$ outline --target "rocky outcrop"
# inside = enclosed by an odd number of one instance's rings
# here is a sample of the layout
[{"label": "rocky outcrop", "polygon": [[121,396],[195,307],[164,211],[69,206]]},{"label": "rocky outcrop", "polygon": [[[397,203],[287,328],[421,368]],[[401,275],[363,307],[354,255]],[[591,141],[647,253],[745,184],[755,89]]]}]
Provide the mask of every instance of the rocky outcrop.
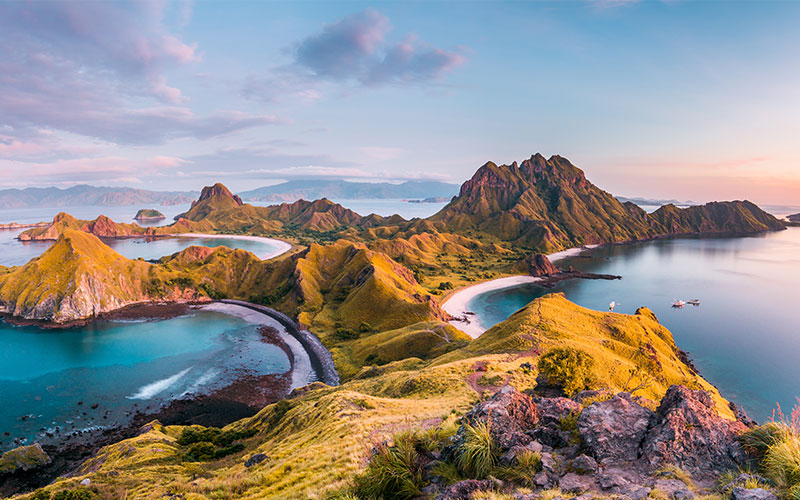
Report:
[{"label": "rocky outcrop", "polygon": [[642,458],[654,467],[670,463],[692,471],[717,472],[732,469],[745,462],[746,454],[735,438],[747,429],[744,424],[720,418],[715,410],[715,405],[709,394],[704,391],[693,391],[683,386],[672,386],[667,392],[655,414],[641,448]]},{"label": "rocky outcrop", "polygon": [[583,444],[592,455],[603,463],[616,464],[628,463],[637,460],[641,444],[648,430],[652,416],[652,412],[636,403],[628,393],[620,393],[609,400],[595,403],[582,410],[577,422],[577,428]]},{"label": "rocky outcrop", "polygon": [[[744,425],[719,417],[709,394],[703,391],[694,391],[682,386],[671,386],[655,412],[643,406],[644,401],[627,393],[610,396],[594,393],[594,402],[585,406],[572,399],[562,398],[530,397],[507,385],[489,399],[476,405],[464,418],[464,424],[488,423],[500,453],[499,465],[513,467],[516,463],[515,456],[524,450],[540,452],[542,469],[532,480],[540,488],[557,487],[570,498],[584,494],[605,496],[616,495],[642,500],[655,490],[673,500],[690,500],[696,496],[685,476],[670,474],[667,464],[682,469],[695,481],[706,483],[724,470],[735,470],[748,462],[737,439]],[[492,488],[504,491],[502,485],[473,480],[443,491],[438,498],[465,498],[453,495]],[[445,458],[455,456],[464,432],[463,425],[453,440],[453,449],[446,448],[441,454]],[[767,500],[759,491],[750,490],[737,492],[745,500]],[[576,399],[589,402],[591,395],[579,394]],[[739,488],[740,483],[734,483],[729,489]]]},{"label": "rocky outcrop", "polygon": [[18,471],[28,471],[42,467],[51,463],[51,459],[38,442],[29,446],[24,446],[13,449],[6,452],[0,457],[0,475],[5,474],[14,473]]},{"label": "rocky outcrop", "polygon": [[535,277],[546,277],[555,275],[560,273],[560,270],[554,265],[550,261],[546,255],[538,253],[534,253],[517,263],[516,269],[519,271]]},{"label": "rocky outcrop", "polygon": [[524,432],[536,427],[539,422],[539,410],[537,406],[529,396],[516,390],[510,386],[504,386],[492,398],[478,405],[464,417],[465,422],[472,423],[480,421],[487,422],[494,439],[502,449],[506,450],[514,446],[529,444],[531,438]]}]

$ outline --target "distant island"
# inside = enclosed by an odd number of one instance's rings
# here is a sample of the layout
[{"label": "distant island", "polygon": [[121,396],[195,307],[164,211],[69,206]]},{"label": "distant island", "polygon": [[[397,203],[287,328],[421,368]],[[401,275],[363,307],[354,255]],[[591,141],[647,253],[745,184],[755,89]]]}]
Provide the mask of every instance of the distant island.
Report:
[{"label": "distant island", "polygon": [[689,206],[699,205],[701,204],[690,200],[684,201],[673,199],[654,199],[638,197],[630,198],[618,196],[614,197],[622,203],[630,202],[640,206],[657,206],[672,205],[684,207]]},{"label": "distant island", "polygon": [[410,203],[444,203],[450,201],[450,198],[444,197],[430,197],[423,199],[416,199],[404,200]]},{"label": "distant island", "polygon": [[459,185],[436,181],[408,181],[397,184],[387,183],[352,182],[341,180],[293,180],[278,184],[239,193],[240,197],[246,201],[279,202],[292,202],[300,199],[313,200],[325,198],[332,199],[426,199],[443,198],[446,202],[458,193]]},{"label": "distant island", "polygon": [[166,216],[162,213],[155,209],[140,209],[134,218],[134,220],[141,221],[148,221],[161,220],[166,219]]},{"label": "distant island", "polygon": [[0,190],[0,209],[7,209],[37,207],[96,206],[121,206],[143,204],[158,204],[164,206],[183,204],[188,204],[196,198],[199,193],[195,191],[153,191],[123,187],[98,187],[87,185],[79,185],[64,189],[53,187],[42,188],[8,189]]},{"label": "distant island", "polygon": [[795,214],[787,216],[787,219],[791,222],[796,223],[800,223],[800,213],[796,214]]}]

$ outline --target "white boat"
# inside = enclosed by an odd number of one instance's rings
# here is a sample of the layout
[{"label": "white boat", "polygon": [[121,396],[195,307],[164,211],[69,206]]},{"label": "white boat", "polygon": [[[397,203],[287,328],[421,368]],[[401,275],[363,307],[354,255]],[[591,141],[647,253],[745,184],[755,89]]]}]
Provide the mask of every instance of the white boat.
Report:
[{"label": "white boat", "polygon": [[681,300],[676,300],[672,303],[672,307],[675,308],[681,308],[685,307],[686,303],[685,301]]},{"label": "white boat", "polygon": [[690,299],[692,300],[688,300],[687,303],[694,306],[699,306],[700,304],[700,299]]},{"label": "white boat", "polygon": [[617,305],[615,301],[612,301],[609,305],[609,311],[613,311]]}]

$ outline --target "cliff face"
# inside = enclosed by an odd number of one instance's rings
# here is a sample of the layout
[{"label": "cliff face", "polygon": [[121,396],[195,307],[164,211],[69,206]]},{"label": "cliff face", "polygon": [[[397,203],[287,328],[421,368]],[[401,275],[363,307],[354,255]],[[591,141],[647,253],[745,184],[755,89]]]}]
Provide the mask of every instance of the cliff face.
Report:
[{"label": "cliff face", "polygon": [[557,156],[546,159],[538,153],[520,164],[498,165],[490,162],[481,167],[472,178],[463,184],[458,197],[429,220],[442,223],[445,230],[456,232],[477,231],[504,241],[527,246],[542,251],[550,251],[579,245],[629,241],[665,235],[730,233],[737,234],[782,229],[784,224],[748,201],[722,202],[682,209],[669,205],[651,215],[630,202],[622,203],[587,180],[583,172],[564,158]]}]

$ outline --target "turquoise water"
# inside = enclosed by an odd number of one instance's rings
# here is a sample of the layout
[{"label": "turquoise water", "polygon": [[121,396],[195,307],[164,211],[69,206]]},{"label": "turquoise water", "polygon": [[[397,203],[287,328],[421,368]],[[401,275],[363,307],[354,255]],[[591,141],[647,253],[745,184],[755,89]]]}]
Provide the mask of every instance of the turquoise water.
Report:
[{"label": "turquoise water", "polygon": [[[655,312],[661,322],[671,330],[679,347],[690,352],[702,374],[722,391],[723,395],[743,405],[750,416],[760,420],[769,419],[777,402],[786,410],[793,408],[800,394],[800,227],[748,238],[662,240],[627,246],[617,246],[595,249],[575,258],[565,259],[557,264],[562,267],[572,265],[584,271],[620,275],[624,278],[618,281],[592,280],[573,280],[560,283],[551,291],[529,284],[476,296],[468,305],[485,327],[496,324],[538,296],[552,292],[563,292],[568,299],[591,309],[606,310],[612,300],[618,304],[615,312],[632,313],[640,306],[647,306]],[[674,300],[700,298],[701,306],[674,309],[670,306]]]},{"label": "turquoise water", "polygon": [[28,443],[48,439],[45,432],[62,437],[79,430],[111,427],[125,422],[133,411],[155,410],[167,401],[188,394],[202,394],[225,386],[243,374],[261,375],[283,373],[292,367],[282,348],[262,342],[258,327],[242,319],[217,312],[194,309],[187,315],[166,320],[100,321],[84,327],[64,329],[43,329],[36,327],[16,327],[0,321],[0,391],[3,403],[0,407],[0,451],[13,447],[15,439],[26,439]]}]

